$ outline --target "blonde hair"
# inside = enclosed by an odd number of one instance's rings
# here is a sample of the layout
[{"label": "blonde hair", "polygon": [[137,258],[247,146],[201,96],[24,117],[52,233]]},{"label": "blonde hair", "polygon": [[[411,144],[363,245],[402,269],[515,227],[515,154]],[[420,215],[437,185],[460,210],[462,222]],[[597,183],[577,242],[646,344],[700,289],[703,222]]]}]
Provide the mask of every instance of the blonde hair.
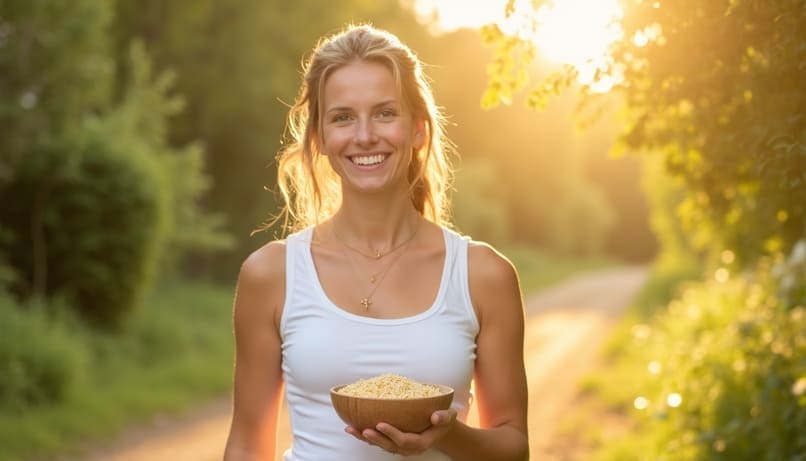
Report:
[{"label": "blonde hair", "polygon": [[288,115],[287,128],[293,141],[279,153],[278,160],[278,185],[284,201],[283,210],[269,225],[282,219],[285,230],[291,232],[316,224],[333,215],[341,204],[340,179],[317,146],[316,139],[322,128],[322,107],[325,82],[332,72],[352,62],[359,61],[379,62],[390,69],[400,92],[404,109],[410,113],[414,121],[423,121],[425,130],[423,145],[414,151],[408,171],[411,199],[416,210],[428,220],[441,225],[449,225],[449,200],[447,194],[451,185],[452,171],[448,155],[451,146],[444,133],[444,119],[435,103],[432,91],[418,59],[408,47],[392,34],[367,25],[350,25],[342,31],[321,40],[303,67],[304,77],[299,94]]}]

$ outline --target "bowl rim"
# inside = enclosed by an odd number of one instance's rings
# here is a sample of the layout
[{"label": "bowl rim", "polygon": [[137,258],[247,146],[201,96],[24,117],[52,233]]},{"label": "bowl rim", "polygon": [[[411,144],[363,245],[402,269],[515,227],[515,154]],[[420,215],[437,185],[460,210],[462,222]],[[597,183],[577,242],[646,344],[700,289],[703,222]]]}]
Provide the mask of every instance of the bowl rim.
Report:
[{"label": "bowl rim", "polygon": [[339,389],[353,383],[348,383],[346,384],[340,384],[330,388],[330,393],[333,394],[349,398],[371,401],[411,401],[435,399],[447,396],[452,394],[456,391],[451,387],[446,385],[429,383],[420,383],[422,384],[436,387],[440,389],[441,393],[434,396],[407,398],[392,398],[370,397],[363,397],[346,394],[339,392]]}]

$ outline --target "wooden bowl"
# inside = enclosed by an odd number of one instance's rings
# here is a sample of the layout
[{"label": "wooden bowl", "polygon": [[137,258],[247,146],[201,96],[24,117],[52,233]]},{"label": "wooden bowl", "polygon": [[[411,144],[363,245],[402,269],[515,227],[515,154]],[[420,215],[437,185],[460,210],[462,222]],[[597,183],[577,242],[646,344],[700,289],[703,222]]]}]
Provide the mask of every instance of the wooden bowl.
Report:
[{"label": "wooden bowl", "polygon": [[339,417],[346,423],[362,431],[367,428],[375,428],[378,423],[385,422],[404,432],[413,433],[419,433],[431,426],[430,417],[434,411],[448,409],[453,401],[454,390],[448,386],[438,385],[433,385],[442,391],[437,396],[421,398],[399,399],[363,398],[339,393],[344,384],[331,388],[330,393],[332,403]]}]

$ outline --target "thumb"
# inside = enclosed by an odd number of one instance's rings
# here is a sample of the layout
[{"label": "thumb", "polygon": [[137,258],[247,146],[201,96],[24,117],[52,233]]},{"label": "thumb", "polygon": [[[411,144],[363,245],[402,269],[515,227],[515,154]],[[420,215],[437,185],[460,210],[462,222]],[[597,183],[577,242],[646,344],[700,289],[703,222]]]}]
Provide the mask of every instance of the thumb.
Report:
[{"label": "thumb", "polygon": [[451,410],[443,410],[441,411],[437,411],[432,414],[431,419],[432,425],[437,426],[445,425],[449,424],[455,413],[455,411]]}]

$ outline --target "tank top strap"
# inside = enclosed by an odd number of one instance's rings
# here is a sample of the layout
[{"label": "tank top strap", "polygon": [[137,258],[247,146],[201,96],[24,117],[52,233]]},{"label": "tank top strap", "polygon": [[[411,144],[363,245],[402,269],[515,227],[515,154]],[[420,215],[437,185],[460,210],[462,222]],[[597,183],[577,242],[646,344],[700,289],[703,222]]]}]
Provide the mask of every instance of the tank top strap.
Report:
[{"label": "tank top strap", "polygon": [[310,291],[309,287],[304,285],[310,284],[310,269],[307,264],[308,259],[305,253],[310,251],[310,246],[313,235],[313,225],[298,232],[291,234],[286,237],[286,267],[285,298],[281,318],[280,327],[281,335],[284,330],[284,325],[290,309],[296,304],[295,300],[300,292]]},{"label": "tank top strap", "polygon": [[472,302],[470,294],[469,285],[468,254],[470,242],[473,240],[468,236],[460,234],[453,230],[443,227],[443,231],[446,236],[446,258],[450,258],[452,264],[449,279],[442,282],[449,284],[449,291],[456,307],[461,306],[465,314],[471,318],[473,323],[478,327],[478,320]]}]

